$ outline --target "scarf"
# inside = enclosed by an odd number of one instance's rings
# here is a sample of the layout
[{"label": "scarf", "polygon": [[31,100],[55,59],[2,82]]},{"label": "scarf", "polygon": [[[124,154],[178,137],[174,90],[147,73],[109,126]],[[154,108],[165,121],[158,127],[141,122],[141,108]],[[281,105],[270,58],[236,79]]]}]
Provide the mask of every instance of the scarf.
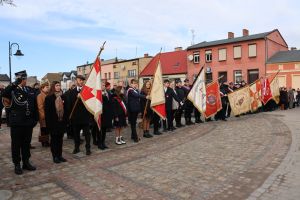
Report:
[{"label": "scarf", "polygon": [[62,121],[63,120],[64,110],[63,101],[61,97],[62,93],[63,92],[56,92],[54,93],[56,97],[55,101],[55,105],[56,111],[58,117],[58,121]]}]

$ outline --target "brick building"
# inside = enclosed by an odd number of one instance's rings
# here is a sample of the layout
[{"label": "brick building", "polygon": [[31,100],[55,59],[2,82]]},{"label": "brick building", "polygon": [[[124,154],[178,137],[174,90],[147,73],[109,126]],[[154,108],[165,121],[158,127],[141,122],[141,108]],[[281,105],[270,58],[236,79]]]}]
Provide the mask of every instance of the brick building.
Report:
[{"label": "brick building", "polygon": [[279,86],[282,87],[282,86],[287,87],[291,87],[295,89],[300,88],[300,50],[296,50],[295,48],[290,49],[292,50],[286,51],[282,51],[278,52],[269,59],[267,65],[267,74],[273,74],[280,70],[279,75],[278,73],[279,82]]},{"label": "brick building", "polygon": [[202,66],[206,67],[206,78],[215,80],[219,77],[223,75],[223,81],[232,82],[236,83],[244,80],[249,83],[253,82],[261,76],[266,76],[266,66],[269,58],[279,51],[284,51],[288,50],[288,46],[281,34],[277,29],[268,32],[250,35],[248,29],[243,29],[241,37],[235,37],[233,32],[228,32],[228,38],[225,39],[207,42],[205,41],[191,46],[187,48],[188,64],[187,63],[188,71],[188,79],[193,80]]}]

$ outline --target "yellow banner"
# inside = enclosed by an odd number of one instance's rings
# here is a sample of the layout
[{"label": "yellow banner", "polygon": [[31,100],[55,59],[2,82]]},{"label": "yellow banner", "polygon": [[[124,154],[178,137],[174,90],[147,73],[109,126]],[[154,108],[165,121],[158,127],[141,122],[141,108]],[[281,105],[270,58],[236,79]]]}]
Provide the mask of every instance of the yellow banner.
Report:
[{"label": "yellow banner", "polygon": [[250,106],[251,112],[255,112],[258,108],[262,106],[261,97],[261,85],[260,80],[258,80],[253,83],[253,84],[249,86],[250,98],[250,104],[251,104]]},{"label": "yellow banner", "polygon": [[250,96],[249,86],[247,86],[243,88],[235,91],[229,94],[228,95],[229,102],[234,115],[236,116],[246,112],[250,111],[250,101],[251,103]]},{"label": "yellow banner", "polygon": [[271,82],[270,85],[271,91],[274,101],[278,104],[280,100],[280,98],[279,83],[278,76],[275,76]]}]

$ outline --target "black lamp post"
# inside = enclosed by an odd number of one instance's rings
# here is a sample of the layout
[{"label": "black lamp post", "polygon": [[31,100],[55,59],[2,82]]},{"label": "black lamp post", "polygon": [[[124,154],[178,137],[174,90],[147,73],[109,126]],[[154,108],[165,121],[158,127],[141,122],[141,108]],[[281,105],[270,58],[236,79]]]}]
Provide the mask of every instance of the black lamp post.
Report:
[{"label": "black lamp post", "polygon": [[[9,73],[10,83],[12,82],[11,71],[11,57],[12,55],[19,56],[24,56],[24,55],[19,48],[19,44],[17,43],[10,43],[9,41]],[[12,54],[12,48],[15,44],[16,45],[18,49],[17,50],[15,54]]]}]

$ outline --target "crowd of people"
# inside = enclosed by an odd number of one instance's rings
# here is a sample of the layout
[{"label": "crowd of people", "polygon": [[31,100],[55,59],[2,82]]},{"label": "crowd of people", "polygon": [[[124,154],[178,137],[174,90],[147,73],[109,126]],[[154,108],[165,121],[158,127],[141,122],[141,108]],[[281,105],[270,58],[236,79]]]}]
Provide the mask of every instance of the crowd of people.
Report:
[{"label": "crowd of people", "polygon": [[[201,114],[187,98],[191,85],[188,79],[185,79],[183,84],[180,79],[172,80],[164,80],[166,119],[163,120],[158,114],[151,109],[151,99],[150,95],[152,86],[152,81],[145,81],[140,91],[139,89],[138,80],[132,79],[129,86],[125,87],[124,82],[120,81],[117,85],[111,86],[109,82],[102,82],[102,104],[101,127],[97,125],[92,114],[86,108],[80,96],[85,80],[84,76],[78,75],[75,84],[71,84],[69,89],[63,94],[60,83],[61,82],[55,81],[51,83],[43,82],[39,85],[32,87],[26,86],[27,75],[26,71],[16,72],[16,81],[4,89],[0,89],[3,99],[3,103],[7,108],[7,113],[9,124],[11,128],[12,149],[12,158],[15,168],[15,174],[22,174],[24,170],[36,170],[36,167],[29,162],[30,154],[30,149],[33,129],[39,121],[40,129],[39,141],[43,147],[50,147],[54,163],[68,162],[63,156],[63,138],[65,133],[67,133],[67,139],[74,139],[74,145],[73,154],[77,154],[81,151],[80,146],[85,140],[85,152],[87,156],[91,154],[91,144],[96,145],[100,150],[104,150],[108,148],[106,141],[106,132],[115,132],[115,145],[124,145],[128,139],[123,136],[125,127],[130,126],[131,134],[131,139],[137,144],[141,138],[138,133],[137,127],[143,128],[143,138],[150,138],[154,135],[160,135],[164,132],[171,132],[178,128],[192,125],[196,123],[202,123]],[[227,94],[232,92],[237,89],[247,84],[243,81],[239,84],[228,83],[220,83],[220,93],[222,104],[222,108],[214,117],[215,120],[221,120],[225,121],[231,114],[231,110]],[[290,89],[288,92],[285,88],[281,88],[280,93],[280,102],[279,107],[283,109],[299,106],[300,96],[299,88],[297,91]],[[273,110],[276,106],[271,100],[269,105],[264,106],[263,110]],[[139,116],[143,120],[137,125]],[[153,125],[153,131],[150,131],[151,125]],[[210,121],[213,119],[209,118],[205,121]],[[84,140],[80,138],[84,135]],[[23,166],[20,165],[22,160]]]}]

